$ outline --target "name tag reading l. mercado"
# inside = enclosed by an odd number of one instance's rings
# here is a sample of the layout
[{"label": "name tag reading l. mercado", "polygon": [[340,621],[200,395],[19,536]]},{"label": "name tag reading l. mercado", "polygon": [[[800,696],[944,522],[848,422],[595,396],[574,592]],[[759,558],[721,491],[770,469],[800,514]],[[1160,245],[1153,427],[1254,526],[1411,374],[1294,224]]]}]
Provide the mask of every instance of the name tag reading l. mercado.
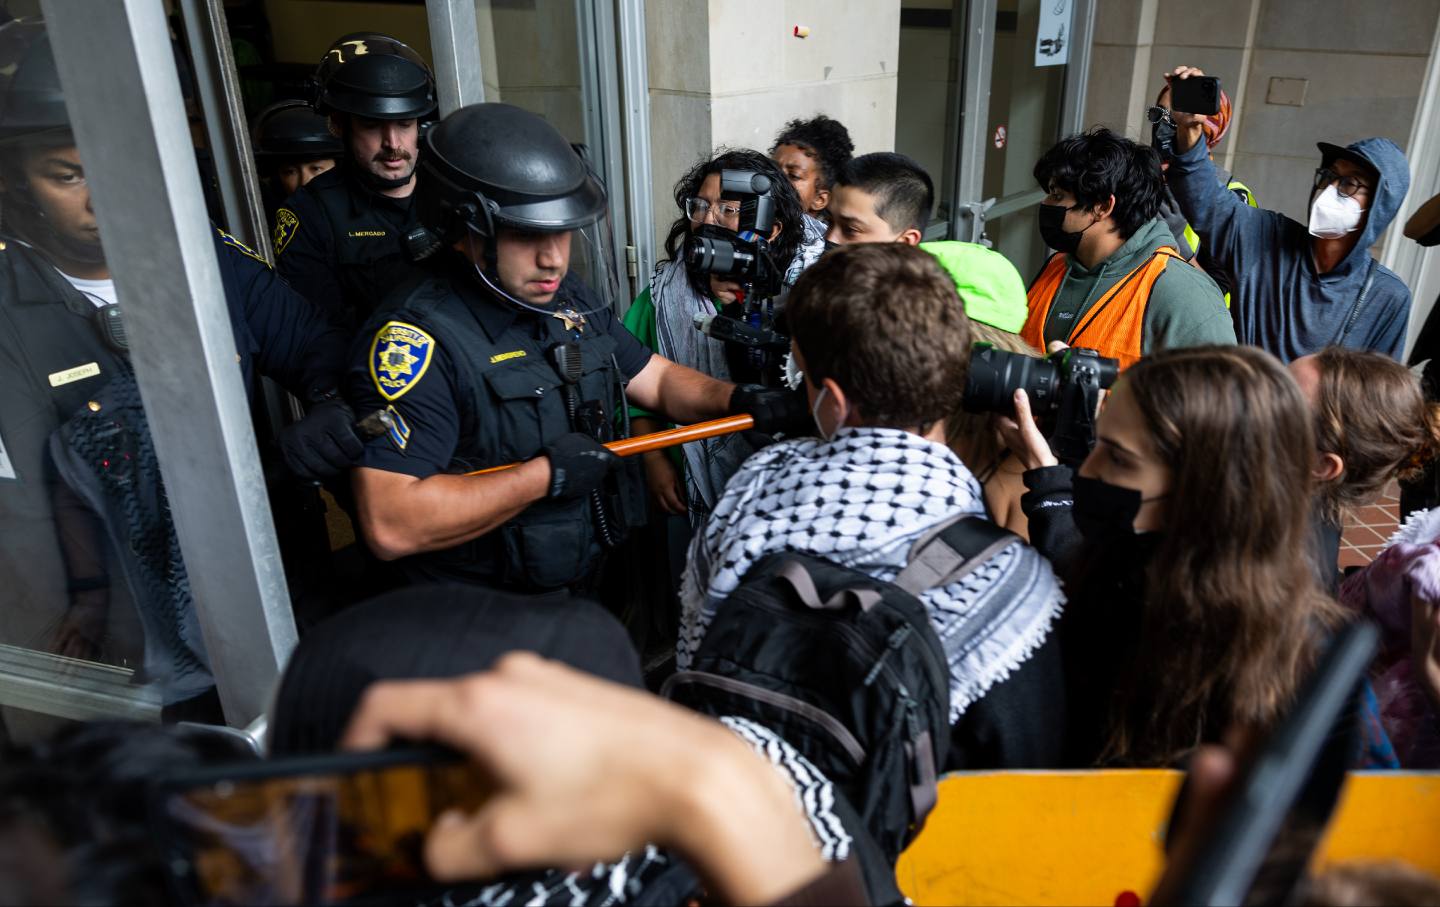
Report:
[{"label": "name tag reading l. mercado", "polygon": [[82,379],[99,375],[101,370],[97,362],[91,362],[53,373],[48,376],[48,380],[51,387],[59,387]]}]

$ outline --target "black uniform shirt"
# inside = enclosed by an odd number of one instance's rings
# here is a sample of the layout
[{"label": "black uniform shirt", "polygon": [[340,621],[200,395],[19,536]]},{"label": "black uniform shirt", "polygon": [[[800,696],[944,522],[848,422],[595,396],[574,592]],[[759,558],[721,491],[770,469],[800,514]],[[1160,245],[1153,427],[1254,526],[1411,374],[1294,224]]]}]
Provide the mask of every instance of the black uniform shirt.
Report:
[{"label": "black uniform shirt", "polygon": [[217,228],[216,251],[235,338],[238,357],[247,393],[254,396],[256,370],[304,400],[314,400],[317,391],[337,390],[348,354],[348,335],[325,317],[319,308],[298,293],[249,247]]},{"label": "black uniform shirt", "polygon": [[[403,449],[387,435],[368,442],[361,466],[424,478],[447,471],[459,444],[463,390],[456,385],[456,368],[451,357],[465,352],[447,348],[443,338],[434,338],[433,348],[423,364],[417,362],[408,388],[391,405],[379,394],[371,367],[377,331],[368,331],[355,343],[345,392],[358,417],[393,405],[409,431]],[[549,318],[494,299],[477,287],[474,276],[457,267],[452,277],[452,287],[467,298],[455,303],[474,305],[488,332],[497,337],[504,331],[529,332],[531,337],[545,338]],[[616,341],[615,359],[625,380],[633,379],[648,363],[653,354],[635,339],[608,308],[586,314],[587,331],[607,334]],[[394,322],[385,316],[376,316],[383,326]],[[566,284],[579,283],[567,276]],[[393,321],[408,325],[402,317]],[[424,332],[425,325],[412,325]]]},{"label": "black uniform shirt", "polygon": [[403,239],[412,224],[412,197],[394,198],[367,189],[346,162],[318,176],[291,196],[277,212],[273,238],[278,271],[297,291],[320,307],[332,321],[352,331],[358,328],[386,294],[416,271],[404,252]]}]

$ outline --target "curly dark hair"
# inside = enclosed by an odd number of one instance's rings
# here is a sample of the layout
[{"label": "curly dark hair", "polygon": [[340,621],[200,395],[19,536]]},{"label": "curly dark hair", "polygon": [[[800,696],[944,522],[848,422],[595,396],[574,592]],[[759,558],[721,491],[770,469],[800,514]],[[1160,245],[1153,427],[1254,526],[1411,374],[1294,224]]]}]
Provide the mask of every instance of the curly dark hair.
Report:
[{"label": "curly dark hair", "polygon": [[[804,238],[803,214],[798,194],[781,169],[770,158],[755,150],[720,148],[711,159],[699,161],[674,185],[674,199],[680,214],[672,225],[664,242],[667,259],[676,261],[683,256],[683,247],[691,233],[691,223],[685,213],[685,199],[695,196],[707,176],[726,170],[743,170],[761,173],[771,178],[775,203],[776,219],[780,227],[780,233],[770,247],[774,263],[782,272],[791,263]],[[709,288],[706,278],[691,271],[688,276],[697,293],[708,294]]]},{"label": "curly dark hair", "polygon": [[854,153],[854,145],[846,128],[842,123],[823,114],[818,114],[810,120],[795,119],[787,122],[772,144],[770,151],[772,156],[782,143],[793,145],[812,155],[819,165],[819,189],[830,189]]},{"label": "curly dark hair", "polygon": [[1035,165],[1033,173],[1041,189],[1047,191],[1054,187],[1070,192],[1082,208],[1089,209],[1106,202],[1112,194],[1115,198],[1115,207],[1111,215],[1122,238],[1127,239],[1158,214],[1164,191],[1159,156],[1153,148],[1127,139],[1103,127],[1098,127],[1088,132],[1072,135],[1063,139],[1046,152]]}]

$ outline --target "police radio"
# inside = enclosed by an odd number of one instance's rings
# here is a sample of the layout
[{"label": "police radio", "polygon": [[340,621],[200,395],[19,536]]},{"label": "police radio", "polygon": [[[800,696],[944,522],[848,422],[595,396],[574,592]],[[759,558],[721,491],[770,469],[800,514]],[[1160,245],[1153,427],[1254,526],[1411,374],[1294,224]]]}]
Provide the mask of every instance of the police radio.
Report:
[{"label": "police radio", "polygon": [[128,353],[128,340],[119,304],[109,304],[96,309],[93,317],[98,331],[103,341],[114,350],[121,353]]}]

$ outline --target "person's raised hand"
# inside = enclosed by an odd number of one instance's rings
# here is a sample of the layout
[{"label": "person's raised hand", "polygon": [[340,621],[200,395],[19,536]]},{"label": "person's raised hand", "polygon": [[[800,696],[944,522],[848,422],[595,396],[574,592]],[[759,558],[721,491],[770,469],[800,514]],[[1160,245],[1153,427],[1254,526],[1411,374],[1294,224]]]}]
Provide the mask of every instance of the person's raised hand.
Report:
[{"label": "person's raised hand", "polygon": [[[1205,116],[1174,110],[1172,100],[1171,117],[1176,125],[1175,149],[1177,153],[1187,151],[1198,141],[1203,140],[1203,126]],[[1173,84],[1177,81],[1182,81],[1189,78],[1204,76],[1204,72],[1196,66],[1178,66],[1173,70],[1165,75],[1166,82],[1172,84],[1172,97],[1173,99]]]},{"label": "person's raised hand", "polygon": [[397,739],[440,742],[466,754],[492,777],[499,790],[475,814],[446,813],[427,836],[426,865],[437,880],[479,879],[522,868],[583,865],[615,858],[648,842],[680,849],[724,898],[733,903],[767,902],[797,889],[825,868],[791,788],[762,758],[721,725],[643,692],[596,678],[525,652],[502,657],[489,672],[451,680],[382,682],[368,688],[341,743],[346,749],[374,749]]},{"label": "person's raised hand", "polygon": [[1023,389],[1016,388],[1013,395],[1015,412],[1014,417],[998,414],[993,419],[1002,444],[1012,452],[1025,470],[1057,465],[1058,461],[1043,434],[1034,420],[1028,396]]}]

